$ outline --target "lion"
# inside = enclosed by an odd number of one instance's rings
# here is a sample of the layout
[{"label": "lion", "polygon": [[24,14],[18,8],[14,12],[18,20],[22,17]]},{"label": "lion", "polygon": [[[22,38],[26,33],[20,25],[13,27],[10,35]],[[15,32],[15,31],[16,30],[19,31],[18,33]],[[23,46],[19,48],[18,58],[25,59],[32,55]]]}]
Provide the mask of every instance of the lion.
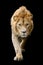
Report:
[{"label": "lion", "polygon": [[12,39],[12,41],[14,48],[16,56],[15,55],[14,60],[21,61],[19,60],[23,60],[23,56],[22,51],[25,51],[24,47],[25,43],[25,42],[27,38],[31,33],[33,29],[34,25],[33,24],[33,14],[24,6],[22,6],[18,8],[13,14],[11,18],[11,24],[10,22],[11,26],[11,30],[12,34],[11,33],[12,37],[11,35]]}]

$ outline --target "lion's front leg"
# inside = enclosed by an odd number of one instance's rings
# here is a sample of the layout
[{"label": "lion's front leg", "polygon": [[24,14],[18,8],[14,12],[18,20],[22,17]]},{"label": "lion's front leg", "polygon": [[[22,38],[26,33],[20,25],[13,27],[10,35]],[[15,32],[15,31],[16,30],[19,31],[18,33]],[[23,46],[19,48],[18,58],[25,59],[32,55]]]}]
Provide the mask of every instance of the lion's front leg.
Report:
[{"label": "lion's front leg", "polygon": [[12,40],[15,51],[16,55],[14,58],[14,60],[18,60],[18,61],[23,59],[21,48],[18,40],[16,37],[15,38],[13,34],[12,36]]},{"label": "lion's front leg", "polygon": [[24,38],[20,44],[20,46],[23,52],[24,51],[26,50],[24,48],[25,42]]}]

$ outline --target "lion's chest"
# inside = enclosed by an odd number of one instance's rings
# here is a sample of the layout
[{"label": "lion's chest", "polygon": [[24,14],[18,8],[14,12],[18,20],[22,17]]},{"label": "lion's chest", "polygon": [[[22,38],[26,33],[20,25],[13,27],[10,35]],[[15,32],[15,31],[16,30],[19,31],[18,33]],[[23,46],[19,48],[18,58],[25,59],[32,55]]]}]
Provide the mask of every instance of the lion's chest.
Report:
[{"label": "lion's chest", "polygon": [[19,37],[18,36],[18,40],[21,44],[22,41],[23,40]]}]

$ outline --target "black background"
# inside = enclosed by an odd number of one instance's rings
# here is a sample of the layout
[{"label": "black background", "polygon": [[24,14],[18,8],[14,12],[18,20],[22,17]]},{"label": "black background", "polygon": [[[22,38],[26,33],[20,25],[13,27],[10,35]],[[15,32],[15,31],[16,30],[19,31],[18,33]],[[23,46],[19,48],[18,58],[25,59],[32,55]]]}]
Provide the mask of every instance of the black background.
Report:
[{"label": "black background", "polygon": [[[1,36],[0,34],[1,42],[0,40],[2,48],[1,49],[1,54],[0,52],[2,61],[1,63],[8,64],[6,63],[11,64],[17,64],[15,63],[22,64],[28,64],[33,65],[31,64],[36,64],[37,62],[40,63],[40,59],[41,57],[40,52],[42,55],[41,49],[42,51],[41,43],[43,42],[41,41],[42,35],[41,29],[42,25],[42,5],[41,1],[33,0],[13,0],[15,1],[11,0],[8,0],[4,1],[4,0],[0,2],[0,7],[1,5],[0,10],[1,17],[0,22],[0,24],[1,28],[0,26],[1,30],[0,28]],[[26,6],[28,10],[30,10],[31,11],[33,15],[34,27],[33,31],[31,35],[28,39],[26,43],[25,49],[27,50],[23,53],[24,57],[24,60],[22,61],[16,62],[18,61],[13,61],[13,57],[15,56],[15,53],[11,39],[11,30],[10,23],[10,19],[15,10],[21,6],[23,5]],[[38,62],[38,60],[39,60],[39,61]]]}]

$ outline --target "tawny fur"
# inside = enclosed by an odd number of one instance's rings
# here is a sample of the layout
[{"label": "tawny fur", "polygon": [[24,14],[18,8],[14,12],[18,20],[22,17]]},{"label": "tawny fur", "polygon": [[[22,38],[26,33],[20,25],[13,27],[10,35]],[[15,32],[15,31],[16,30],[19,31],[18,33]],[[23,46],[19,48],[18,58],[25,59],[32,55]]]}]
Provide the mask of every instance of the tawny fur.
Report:
[{"label": "tawny fur", "polygon": [[[18,61],[23,59],[22,51],[23,49],[23,45],[26,43],[24,43],[27,38],[27,37],[25,38],[19,37],[22,32],[20,34],[20,28],[19,30],[17,26],[19,25],[18,22],[19,24],[21,20],[22,22],[23,23],[21,29],[22,27],[22,31],[24,27],[24,31],[26,27],[25,23],[26,25],[26,21],[29,21],[29,26],[30,24],[29,29],[26,29],[27,34],[26,32],[27,36],[29,36],[30,35],[33,29],[33,19],[32,21],[33,16],[31,12],[28,10],[27,9],[25,6],[21,6],[20,8],[15,11],[11,18],[11,24],[12,36],[12,42],[15,50],[16,56],[15,55],[14,60],[18,60]],[[23,22],[24,20],[24,24]],[[28,27],[27,26],[27,28],[28,28]]]}]

